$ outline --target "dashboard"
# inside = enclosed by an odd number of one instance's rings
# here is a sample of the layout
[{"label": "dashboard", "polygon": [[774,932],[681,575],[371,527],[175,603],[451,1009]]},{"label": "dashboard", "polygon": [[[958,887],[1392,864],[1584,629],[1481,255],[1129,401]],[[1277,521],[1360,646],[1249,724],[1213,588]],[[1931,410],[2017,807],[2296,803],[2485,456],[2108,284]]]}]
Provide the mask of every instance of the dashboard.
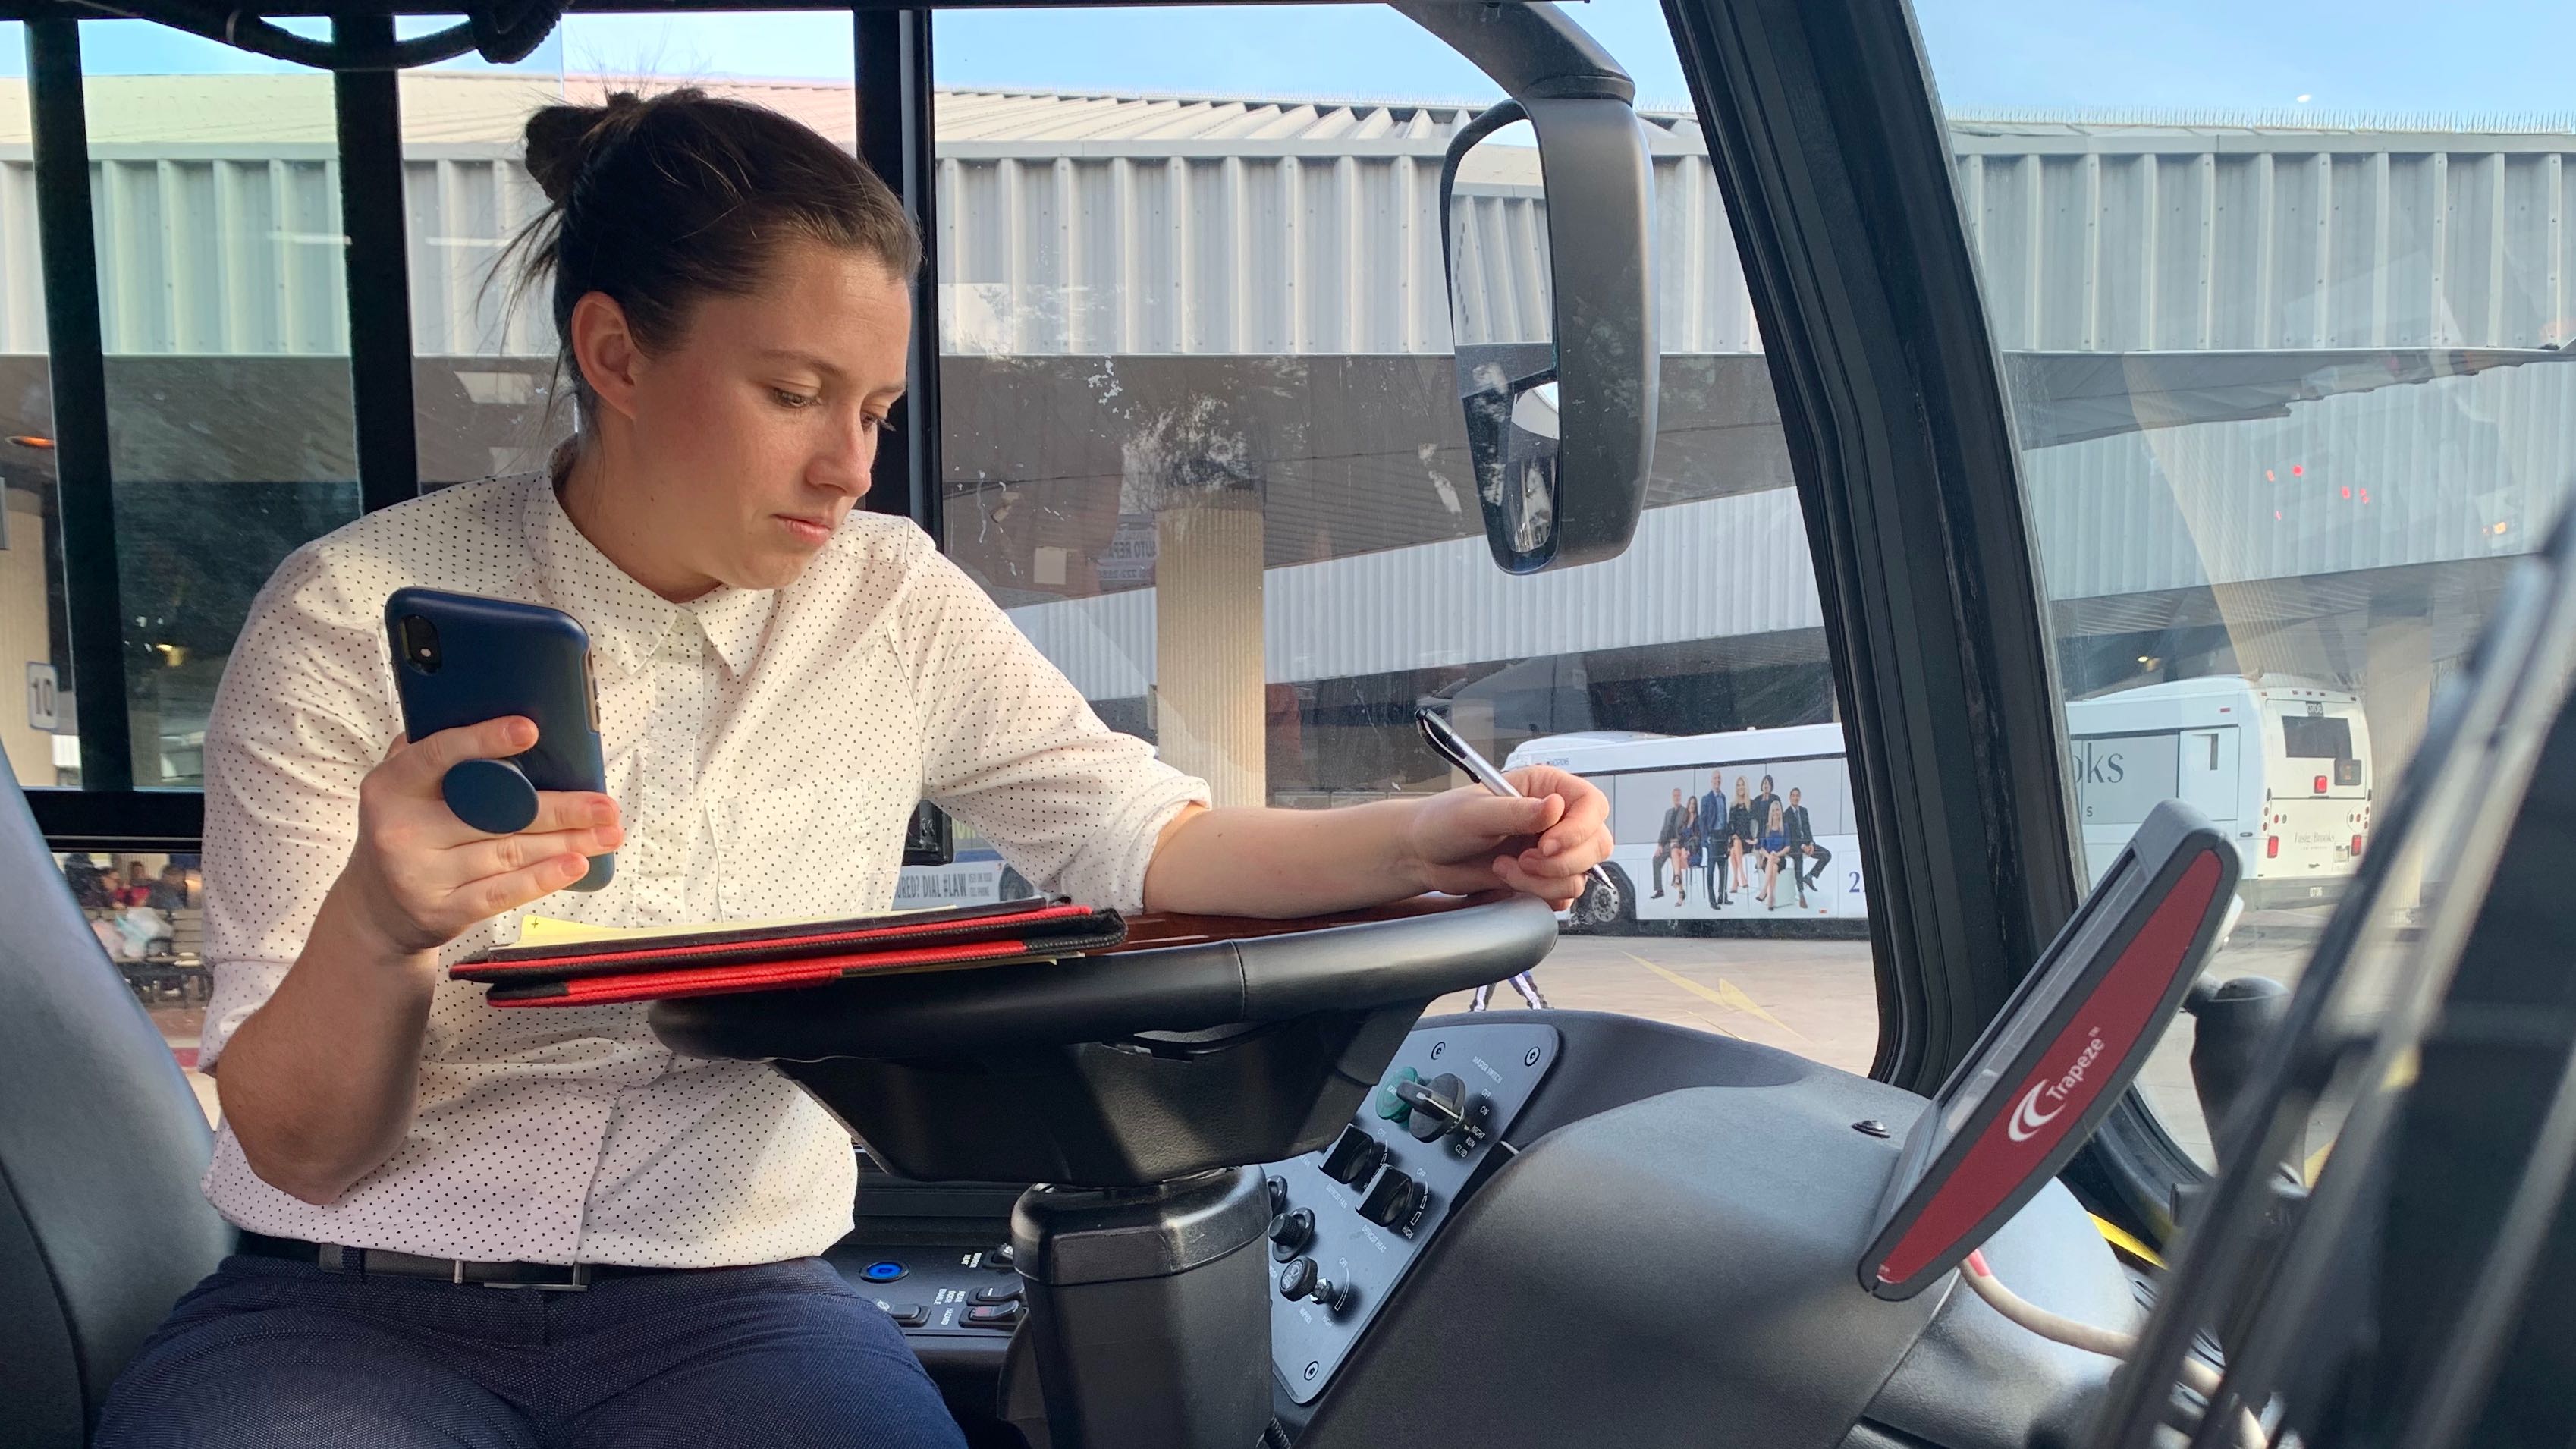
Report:
[{"label": "dashboard", "polygon": [[[1614,1434],[1624,1443],[1986,1446],[2034,1445],[2074,1431],[2107,1380],[2109,1362],[2031,1337],[1964,1292],[1934,1291],[1902,1304],[1873,1299],[1856,1279],[1870,1221],[1920,1097],[1752,1043],[1613,1015],[1517,1010],[1424,1020],[1411,1031],[1361,1107],[1323,1149],[1265,1165],[1269,1258],[1273,1401],[1279,1432],[1301,1446],[1562,1443]],[[864,1158],[856,1231],[829,1255],[847,1279],[889,1309],[979,1446],[1044,1440],[1013,1337],[1026,1315],[1007,1239],[1018,1184],[919,1183],[888,1174]],[[2020,1294],[2056,1311],[2118,1328],[2139,1314],[2131,1280],[2070,1196],[2054,1185],[1991,1241],[1987,1257]]]}]

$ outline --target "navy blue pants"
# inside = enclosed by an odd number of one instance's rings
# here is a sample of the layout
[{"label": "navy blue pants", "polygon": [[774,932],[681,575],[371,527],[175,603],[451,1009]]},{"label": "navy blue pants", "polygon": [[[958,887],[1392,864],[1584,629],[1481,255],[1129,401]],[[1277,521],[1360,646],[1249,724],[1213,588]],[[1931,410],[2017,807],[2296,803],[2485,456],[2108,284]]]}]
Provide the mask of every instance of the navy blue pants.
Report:
[{"label": "navy blue pants", "polygon": [[285,1260],[235,1255],[185,1296],[115,1383],[93,1449],[139,1446],[452,1446],[456,1449],[716,1449],[755,1445],[846,1446],[852,1449],[963,1449],[964,1437],[890,1318],[819,1258],[712,1271],[606,1279],[578,1293],[496,1289],[421,1279],[352,1277]]}]

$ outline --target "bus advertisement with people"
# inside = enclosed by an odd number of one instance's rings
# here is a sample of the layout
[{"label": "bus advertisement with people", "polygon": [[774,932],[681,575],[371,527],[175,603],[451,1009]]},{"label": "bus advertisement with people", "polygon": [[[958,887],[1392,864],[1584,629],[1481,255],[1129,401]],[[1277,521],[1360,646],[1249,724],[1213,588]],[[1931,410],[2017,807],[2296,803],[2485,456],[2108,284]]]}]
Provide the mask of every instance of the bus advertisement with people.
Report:
[{"label": "bus advertisement with people", "polygon": [[[1860,922],[1867,918],[1867,897],[1841,729],[1828,723],[1681,737],[1608,732],[1541,737],[1513,750],[1505,768],[1551,763],[1595,782],[1610,798],[1615,849],[1601,876],[1564,917],[1576,927],[1614,932],[1633,923]],[[2159,683],[2066,704],[2070,757],[2088,885],[2097,880],[2157,802],[2180,797],[2207,815],[2235,845],[2243,862],[2239,893],[2249,910],[2322,905],[2340,898],[2366,846],[2373,802],[2368,730],[2359,696],[2306,681],[2226,676]]]},{"label": "bus advertisement with people", "polygon": [[1549,763],[1593,781],[1610,798],[1614,853],[1568,916],[1576,925],[1610,931],[1632,922],[1865,920],[1866,887],[1859,855],[1840,726],[1825,724],[1674,737],[1598,733],[1531,740],[1509,754],[1506,769]]}]

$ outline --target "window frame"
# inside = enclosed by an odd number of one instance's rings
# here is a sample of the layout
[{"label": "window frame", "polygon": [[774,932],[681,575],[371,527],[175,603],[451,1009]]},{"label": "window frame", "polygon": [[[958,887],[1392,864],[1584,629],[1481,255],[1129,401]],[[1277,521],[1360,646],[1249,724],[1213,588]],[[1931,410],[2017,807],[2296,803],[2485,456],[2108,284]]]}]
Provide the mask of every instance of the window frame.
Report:
[{"label": "window frame", "polygon": [[[1881,986],[1882,1050],[1873,1075],[1928,1094],[1963,1058],[2081,898],[2056,672],[2016,447],[1928,59],[1909,11],[1870,0],[1664,0],[1711,146],[1769,353],[1825,606],[1825,632],[1849,736],[1862,851],[1875,886],[1871,922]],[[2171,1234],[2171,1188],[2199,1174],[2131,1091],[2063,1176],[2091,1209],[2153,1241]]]}]

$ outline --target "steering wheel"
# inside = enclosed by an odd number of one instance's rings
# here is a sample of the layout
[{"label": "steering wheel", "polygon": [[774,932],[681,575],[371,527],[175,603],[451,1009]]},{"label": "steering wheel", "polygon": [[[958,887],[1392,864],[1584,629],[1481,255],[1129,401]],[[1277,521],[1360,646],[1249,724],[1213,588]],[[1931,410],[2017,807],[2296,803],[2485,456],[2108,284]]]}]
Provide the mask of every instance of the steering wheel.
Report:
[{"label": "steering wheel", "polygon": [[650,1009],[650,1027],[674,1051],[697,1057],[766,1061],[797,1082],[896,1171],[922,1178],[1139,1187],[1217,1168],[1283,1159],[1322,1146],[1340,1130],[1431,1000],[1531,969],[1554,947],[1557,921],[1544,901],[1516,897],[1428,898],[1313,924],[1142,916],[1122,950],[1058,961],[860,978],[824,987],[667,1000]]}]

